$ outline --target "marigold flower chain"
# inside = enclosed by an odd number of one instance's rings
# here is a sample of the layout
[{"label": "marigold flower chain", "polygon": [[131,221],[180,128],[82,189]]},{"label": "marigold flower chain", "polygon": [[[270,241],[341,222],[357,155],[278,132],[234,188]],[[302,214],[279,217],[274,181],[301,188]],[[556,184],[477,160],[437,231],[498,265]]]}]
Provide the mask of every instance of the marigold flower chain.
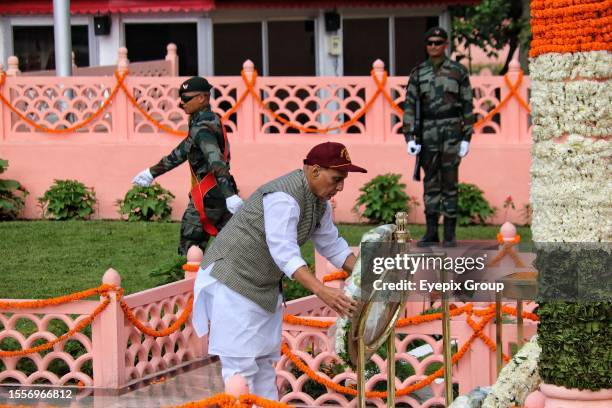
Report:
[{"label": "marigold flower chain", "polygon": [[531,17],[534,19],[538,19],[562,16],[575,15],[580,15],[584,13],[601,11],[605,12],[612,7],[612,0],[608,0],[591,3],[572,5],[557,7],[550,7],[551,4],[557,4],[555,0],[546,1],[546,7],[541,9],[531,7]]},{"label": "marigold flower chain", "polygon": [[588,4],[597,3],[602,0],[539,0],[532,0],[530,6],[532,10],[554,9],[559,8],[581,4]]}]

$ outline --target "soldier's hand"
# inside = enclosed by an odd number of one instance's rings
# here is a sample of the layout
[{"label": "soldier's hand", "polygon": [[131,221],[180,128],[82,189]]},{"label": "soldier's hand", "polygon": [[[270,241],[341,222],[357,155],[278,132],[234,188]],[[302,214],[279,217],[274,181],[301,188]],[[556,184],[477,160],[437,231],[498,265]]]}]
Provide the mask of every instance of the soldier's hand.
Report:
[{"label": "soldier's hand", "polygon": [[147,168],[134,177],[132,181],[133,184],[138,185],[144,187],[150,186],[150,185],[153,181],[154,178],[151,173],[149,169]]},{"label": "soldier's hand", "polygon": [[327,286],[323,286],[316,294],[324,303],[341,316],[351,317],[356,310],[358,302],[355,300],[345,295],[343,291],[339,289]]},{"label": "soldier's hand", "polygon": [[462,158],[466,156],[468,154],[469,150],[469,145],[470,143],[466,141],[462,141],[459,149],[458,156]]},{"label": "soldier's hand", "polygon": [[235,214],[238,210],[243,204],[243,200],[236,194],[226,198],[226,206],[231,213]]},{"label": "soldier's hand", "polygon": [[418,154],[421,150],[421,145],[416,143],[414,140],[410,140],[407,145],[407,151],[409,155],[414,156]]}]

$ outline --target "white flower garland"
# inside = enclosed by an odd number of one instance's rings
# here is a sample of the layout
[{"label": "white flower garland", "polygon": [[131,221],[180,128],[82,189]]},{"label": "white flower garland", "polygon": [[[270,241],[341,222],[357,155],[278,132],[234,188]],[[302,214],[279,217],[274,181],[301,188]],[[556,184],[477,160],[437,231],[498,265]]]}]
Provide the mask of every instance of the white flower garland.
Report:
[{"label": "white flower garland", "polygon": [[[347,363],[349,363],[348,354],[348,335],[350,328],[351,320],[344,317],[339,317],[336,321],[335,327],[332,326],[331,331],[335,330],[334,338],[335,352],[339,356]],[[347,279],[344,291],[346,295],[359,300],[361,293],[361,253],[356,262],[350,277]],[[392,240],[391,239],[396,227],[392,224],[375,227],[364,234],[361,239],[361,243],[366,242],[379,242]]]},{"label": "white flower garland", "polygon": [[532,153],[532,164],[531,171],[532,177],[531,200],[533,211],[532,233],[535,242],[557,242],[562,240],[575,242],[608,241],[612,240],[612,195],[611,170],[612,146],[608,140],[594,140],[571,134],[564,143],[555,143],[549,140],[533,144]]},{"label": "white flower garland", "polygon": [[[589,242],[612,241],[612,183],[612,148],[609,138],[612,134],[612,53],[604,51],[567,54],[544,54],[531,61],[530,74],[533,81],[531,98],[533,119],[532,136],[533,140],[531,172],[532,176],[531,201],[533,212],[532,232],[534,242]],[[566,140],[554,139],[560,136],[567,136]]]},{"label": "white flower garland", "polygon": [[537,336],[535,336],[528,342],[521,349],[501,371],[496,382],[492,387],[491,391],[482,404],[482,408],[510,408],[518,405],[522,406],[528,394],[532,392],[537,388],[541,381],[538,371],[538,365],[541,349],[537,342]]},{"label": "white flower garland", "polygon": [[612,134],[612,80],[603,81],[580,80],[569,82],[532,81],[532,91],[531,102],[533,109],[533,120],[532,137],[535,142],[545,140],[565,134],[572,133],[588,136],[606,136]]},{"label": "white flower garland", "polygon": [[606,51],[592,51],[590,52],[566,53],[567,54],[552,53],[541,55],[530,61],[530,77],[532,81],[560,81],[568,79],[585,78],[608,78],[612,77],[612,54]]}]

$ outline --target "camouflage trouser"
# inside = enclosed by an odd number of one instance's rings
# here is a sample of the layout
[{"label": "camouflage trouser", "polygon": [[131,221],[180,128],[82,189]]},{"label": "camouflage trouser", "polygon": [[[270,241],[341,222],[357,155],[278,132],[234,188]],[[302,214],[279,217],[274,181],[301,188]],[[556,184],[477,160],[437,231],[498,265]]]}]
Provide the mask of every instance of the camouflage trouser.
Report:
[{"label": "camouflage trouser", "polygon": [[[179,255],[185,256],[189,248],[193,245],[199,246],[204,252],[211,236],[204,231],[201,225],[199,214],[193,203],[191,198],[182,218],[180,234],[180,241],[178,249]],[[219,230],[231,219],[231,214],[224,205],[223,208],[205,208],[206,215],[212,224]]]},{"label": "camouflage trouser", "polygon": [[461,159],[458,155],[461,140],[460,123],[454,119],[424,121],[423,143],[421,153],[421,165],[424,170],[424,201],[426,214],[437,214],[442,213],[445,217],[453,218],[457,217],[458,187],[458,170]]}]

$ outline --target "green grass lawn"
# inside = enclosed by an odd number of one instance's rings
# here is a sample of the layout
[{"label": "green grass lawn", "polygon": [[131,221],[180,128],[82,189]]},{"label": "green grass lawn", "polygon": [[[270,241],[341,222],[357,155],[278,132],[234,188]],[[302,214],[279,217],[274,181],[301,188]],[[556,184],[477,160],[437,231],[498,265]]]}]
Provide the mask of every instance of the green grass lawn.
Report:
[{"label": "green grass lawn", "polygon": [[[169,268],[177,262],[176,252],[180,225],[176,223],[160,223],[105,221],[17,221],[0,223],[0,298],[47,298],[74,292],[99,285],[105,271],[111,267],[117,270],[121,276],[126,293],[132,293],[159,285],[160,278],[148,276],[153,270]],[[498,230],[498,226],[477,226],[457,229],[458,239],[494,239]],[[373,226],[346,224],[339,226],[340,234],[352,245],[357,245],[363,233]],[[311,266],[314,262],[313,244],[309,243],[302,248],[304,258]],[[409,228],[413,238],[418,239],[424,232],[423,225],[411,225]],[[522,243],[529,244],[531,240],[529,227],[520,227]]]}]

